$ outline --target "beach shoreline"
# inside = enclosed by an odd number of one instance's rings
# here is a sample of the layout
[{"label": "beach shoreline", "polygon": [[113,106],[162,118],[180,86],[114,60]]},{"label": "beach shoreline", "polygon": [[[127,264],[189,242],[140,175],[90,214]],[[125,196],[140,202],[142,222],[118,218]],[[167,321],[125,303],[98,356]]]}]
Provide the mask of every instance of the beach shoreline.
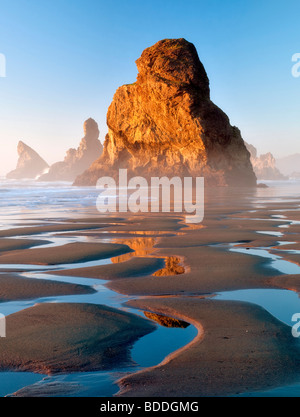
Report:
[{"label": "beach shoreline", "polygon": [[[220,293],[243,290],[286,290],[298,293],[300,286],[300,275],[296,269],[300,256],[297,252],[300,244],[297,219],[300,203],[297,192],[291,196],[281,195],[279,188],[274,190],[263,189],[245,190],[242,196],[239,190],[221,190],[213,196],[207,196],[204,222],[199,225],[185,225],[183,217],[176,215],[148,215],[99,216],[91,205],[84,216],[80,216],[80,206],[74,216],[60,215],[39,217],[30,212],[27,219],[14,219],[15,224],[6,224],[1,232],[0,253],[0,283],[2,279],[2,303],[57,296],[57,303],[64,296],[93,295],[98,282],[118,297],[126,297],[132,320],[145,311],[184,321],[196,328],[198,335],[154,366],[138,370],[119,380],[120,396],[157,396],[162,393],[167,396],[229,396],[261,391],[292,384],[300,380],[297,358],[299,348],[288,326],[258,305],[233,301],[220,301],[215,297]],[[178,378],[183,382],[175,389],[176,384],[169,382]],[[209,355],[217,340],[220,348]],[[148,316],[144,316],[146,327],[152,323]],[[26,313],[26,307],[20,307],[19,315]],[[112,363],[112,369],[118,364],[117,355]],[[40,305],[47,309],[47,299]],[[80,280],[80,285],[75,286],[73,280]],[[249,325],[249,329],[245,338],[245,329]],[[118,339],[114,334],[110,342]],[[85,343],[93,343],[92,337]],[[28,222],[28,227],[19,225]]]}]

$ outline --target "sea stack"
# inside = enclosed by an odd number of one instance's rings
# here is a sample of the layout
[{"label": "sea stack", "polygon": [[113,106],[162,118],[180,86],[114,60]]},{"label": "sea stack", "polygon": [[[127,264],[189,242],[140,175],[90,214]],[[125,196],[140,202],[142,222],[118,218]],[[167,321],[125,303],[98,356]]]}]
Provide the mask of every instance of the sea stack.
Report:
[{"label": "sea stack", "polygon": [[127,168],[129,175],[146,177],[159,176],[204,176],[207,184],[222,186],[256,186],[256,178],[250,161],[250,157],[238,128],[231,126],[228,117],[210,99],[209,79],[203,66],[199,59],[195,46],[184,39],[169,39],[161,41],[144,51],[141,57],[136,61],[139,72],[136,83],[122,86],[118,89],[108,110],[107,121],[109,131],[105,141],[103,154],[89,169],[76,179],[75,185],[94,185],[101,176],[116,176],[120,168]]},{"label": "sea stack", "polygon": [[272,153],[263,154],[259,156],[256,148],[252,145],[245,143],[247,148],[250,153],[251,157],[251,161],[253,168],[258,180],[288,180],[288,177],[284,176],[279,170],[276,166],[276,161]]},{"label": "sea stack", "polygon": [[84,136],[80,143],[80,146],[76,149],[69,149],[66,154],[64,161],[58,162],[54,164],[50,167],[49,172],[43,175],[39,179],[39,181],[69,181],[73,182],[77,176],[81,174],[98,158],[99,158],[103,150],[103,147],[99,139],[99,130],[98,125],[94,119],[90,118],[84,122]]},{"label": "sea stack", "polygon": [[7,179],[34,179],[40,175],[48,169],[49,165],[41,158],[37,152],[23,142],[19,141],[17,149],[19,157],[16,169],[7,174]]}]

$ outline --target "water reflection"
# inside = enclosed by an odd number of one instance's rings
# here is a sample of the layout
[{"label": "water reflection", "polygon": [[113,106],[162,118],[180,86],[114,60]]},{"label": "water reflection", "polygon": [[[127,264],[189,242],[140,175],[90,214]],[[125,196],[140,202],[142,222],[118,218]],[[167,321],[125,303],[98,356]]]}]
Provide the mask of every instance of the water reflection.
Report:
[{"label": "water reflection", "polygon": [[186,322],[180,320],[165,316],[153,313],[148,312],[144,312],[144,315],[151,320],[152,320],[164,327],[171,328],[182,328],[184,329],[190,326],[190,324]]},{"label": "water reflection", "polygon": [[181,259],[177,257],[169,257],[165,259],[165,268],[162,269],[154,273],[153,275],[157,277],[167,276],[176,275],[180,275],[185,273],[185,269],[181,264]]},{"label": "water reflection", "polygon": [[134,252],[126,254],[113,258],[112,261],[114,263],[122,263],[127,261],[134,257],[146,257],[150,255],[154,252],[154,246],[156,243],[156,238],[145,238],[139,237],[141,238],[123,239],[113,239],[113,243],[126,245],[130,247]]}]

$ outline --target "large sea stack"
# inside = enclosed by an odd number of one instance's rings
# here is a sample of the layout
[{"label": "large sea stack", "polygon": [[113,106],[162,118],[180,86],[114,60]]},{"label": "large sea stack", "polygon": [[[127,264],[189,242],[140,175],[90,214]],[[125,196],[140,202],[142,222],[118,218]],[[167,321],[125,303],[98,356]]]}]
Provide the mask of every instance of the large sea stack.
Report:
[{"label": "large sea stack", "polygon": [[99,130],[97,122],[90,118],[84,122],[84,136],[80,143],[79,149],[69,149],[66,154],[64,161],[58,162],[51,166],[49,172],[43,175],[39,179],[39,181],[74,181],[76,177],[84,172],[95,160],[99,158],[103,150],[103,146],[99,140]]},{"label": "large sea stack", "polygon": [[16,169],[7,174],[7,179],[34,179],[38,176],[42,174],[43,172],[49,168],[48,164],[41,158],[37,152],[23,142],[19,141],[17,149],[19,157]]},{"label": "large sea stack", "polygon": [[250,160],[250,155],[246,148],[239,129],[230,125],[229,117],[210,100],[209,80],[203,66],[199,59],[195,46],[184,39],[170,39],[161,41],[144,51],[136,63],[139,71],[136,83],[118,88],[108,112],[107,121],[109,132],[106,139],[102,156],[89,169],[76,179],[75,185],[94,185],[101,176],[117,176],[119,168],[127,168],[130,176],[140,175],[147,178],[154,176],[205,176],[207,184],[223,186],[256,186],[256,178]]}]

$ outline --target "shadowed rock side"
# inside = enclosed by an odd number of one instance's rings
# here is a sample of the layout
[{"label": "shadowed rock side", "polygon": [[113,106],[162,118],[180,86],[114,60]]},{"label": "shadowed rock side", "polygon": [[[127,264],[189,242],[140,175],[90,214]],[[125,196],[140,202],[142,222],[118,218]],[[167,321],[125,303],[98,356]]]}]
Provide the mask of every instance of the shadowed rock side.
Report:
[{"label": "shadowed rock side", "polygon": [[287,180],[288,178],[283,175],[276,166],[276,161],[274,157],[271,153],[264,154],[259,156],[257,150],[254,146],[249,144],[245,142],[247,148],[251,155],[251,161],[253,168],[258,180]]},{"label": "shadowed rock side", "polygon": [[19,141],[17,149],[19,157],[16,169],[7,174],[7,179],[33,179],[40,175],[49,168],[49,165],[41,158],[37,152],[36,152],[22,141]]},{"label": "shadowed rock side", "polygon": [[84,136],[77,150],[75,149],[69,149],[64,160],[56,163],[51,166],[49,172],[43,175],[39,179],[39,181],[74,181],[75,178],[86,170],[101,154],[103,150],[102,144],[99,140],[99,132],[98,125],[92,118],[86,120],[84,124]]},{"label": "shadowed rock side", "polygon": [[231,126],[228,117],[210,99],[209,79],[193,44],[184,39],[162,40],[144,51],[137,63],[139,73],[136,83],[119,87],[108,110],[107,121],[109,132],[106,138],[103,155],[89,169],[76,179],[75,185],[93,185],[102,175],[117,176],[119,168],[127,168],[130,175],[141,175],[146,177],[166,175],[170,177],[177,176],[204,176],[208,184],[223,186],[227,185],[256,186],[256,178],[250,161],[250,157],[238,128]]}]

